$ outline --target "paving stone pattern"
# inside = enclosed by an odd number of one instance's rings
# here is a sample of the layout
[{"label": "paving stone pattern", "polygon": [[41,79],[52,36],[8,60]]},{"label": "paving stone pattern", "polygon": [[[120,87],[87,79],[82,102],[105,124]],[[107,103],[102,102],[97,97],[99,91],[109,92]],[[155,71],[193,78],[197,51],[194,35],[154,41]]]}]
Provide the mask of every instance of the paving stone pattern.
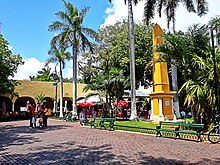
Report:
[{"label": "paving stone pattern", "polygon": [[5,165],[24,165],[28,164],[39,165],[53,164],[60,165],[69,165],[73,164],[80,165],[103,165],[101,164],[110,165],[122,165],[126,164],[133,165],[143,165],[147,164],[152,165],[176,165],[188,164],[192,165],[196,164],[201,165],[216,165],[220,164],[220,144],[211,144],[208,142],[202,142],[198,143],[194,141],[181,140],[172,138],[156,137],[152,135],[139,134],[126,132],[95,129],[80,126],[79,122],[73,123],[50,119],[48,129],[34,129],[28,128],[28,121],[24,121],[4,122],[0,123],[0,164]]}]

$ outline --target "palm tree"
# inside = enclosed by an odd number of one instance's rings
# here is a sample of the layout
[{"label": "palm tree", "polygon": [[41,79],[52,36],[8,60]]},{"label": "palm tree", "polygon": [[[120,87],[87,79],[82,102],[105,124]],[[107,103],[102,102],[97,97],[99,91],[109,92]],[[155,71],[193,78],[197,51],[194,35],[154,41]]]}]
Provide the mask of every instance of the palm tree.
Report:
[{"label": "palm tree", "polygon": [[42,93],[38,95],[37,94],[35,98],[38,102],[44,104],[42,103],[46,102],[45,98],[45,94]]},{"label": "palm tree", "polygon": [[49,63],[56,63],[56,65],[59,64],[60,74],[60,113],[59,117],[63,117],[63,83],[62,78],[63,80],[62,71],[65,67],[65,60],[69,60],[71,56],[72,55],[68,52],[64,52],[67,50],[64,49],[60,50],[55,46],[54,46],[49,50],[48,54],[52,56],[46,61],[45,65],[48,66]]},{"label": "palm tree", "polygon": [[202,16],[207,13],[208,9],[208,5],[207,0],[156,0],[146,0],[146,2],[144,8],[144,16],[147,23],[155,16],[155,11],[156,9],[158,13],[161,18],[161,14],[163,7],[167,18],[167,25],[168,29],[170,26],[170,22],[172,22],[173,28],[172,27],[174,34],[175,32],[175,27],[176,15],[176,11],[180,4],[184,4],[183,5],[187,10],[188,12],[192,12],[198,14],[198,16]]},{"label": "palm tree", "polygon": [[51,42],[52,45],[57,44],[62,47],[72,47],[73,68],[73,113],[77,113],[76,107],[77,87],[77,56],[82,49],[83,51],[87,48],[92,49],[91,43],[90,42],[87,37],[88,36],[93,37],[95,33],[92,29],[87,28],[82,25],[83,22],[86,14],[88,10],[88,8],[86,8],[82,9],[80,13],[76,7],[75,7],[70,3],[63,0],[66,12],[60,11],[55,14],[60,20],[60,21],[53,22],[49,27],[49,31],[61,31],[59,32],[61,33],[54,37],[52,41]]},{"label": "palm tree", "polygon": [[[170,22],[172,22],[173,27],[173,31],[175,34],[175,32],[176,10],[181,3],[185,6],[188,12],[198,13],[198,16],[203,16],[208,10],[207,1],[205,0],[158,0],[160,1],[152,0],[147,0],[144,7],[144,16],[147,23],[148,24],[151,19],[154,18],[155,12],[155,8],[158,12],[160,17],[161,17],[161,13],[163,8],[167,18],[167,25],[168,29],[170,26]],[[177,71],[177,66],[175,65],[176,61],[174,60],[172,60],[171,68],[172,70],[172,89],[177,92],[178,90]],[[177,109],[176,111],[179,111],[179,103],[177,97],[177,95],[175,95],[174,98],[174,107],[178,108]],[[196,5],[196,9],[195,7]]]},{"label": "palm tree", "polygon": [[[214,78],[214,63],[212,55],[212,49],[213,48],[209,47],[208,48],[204,53],[206,54],[206,58],[202,58],[197,55],[194,54],[192,59],[194,68],[197,68],[197,78],[193,80],[189,80],[184,83],[180,90],[180,92],[184,92],[186,93],[185,104],[189,104],[192,109],[193,114],[195,122],[202,122],[199,119],[202,113],[206,115],[205,121],[206,120],[208,124],[211,122],[213,122],[212,119],[216,119],[212,116],[215,114],[214,108],[215,110],[215,103],[217,99],[217,98],[214,91],[215,91]],[[220,53],[218,49],[216,49],[217,64],[220,64],[219,63],[220,58]],[[217,69],[217,73],[219,76],[220,71]],[[218,68],[220,67],[219,66],[215,68]]]},{"label": "palm tree", "polygon": [[[136,103],[136,92],[135,83],[136,85],[135,78],[135,50],[134,37],[135,39],[134,30],[134,22],[133,17],[132,2],[136,5],[138,2],[138,0],[128,0],[128,17],[129,30],[129,34],[130,52],[130,74],[131,94],[131,115],[130,120],[137,120]],[[113,0],[109,0],[110,4],[112,1]],[[127,0],[125,0],[125,5],[127,1]]]},{"label": "palm tree", "polygon": [[29,76],[30,80],[33,81],[51,81],[51,77],[50,79],[51,73],[51,69],[48,65],[47,67],[41,68],[43,69],[37,72],[39,74],[35,77],[36,76]]}]

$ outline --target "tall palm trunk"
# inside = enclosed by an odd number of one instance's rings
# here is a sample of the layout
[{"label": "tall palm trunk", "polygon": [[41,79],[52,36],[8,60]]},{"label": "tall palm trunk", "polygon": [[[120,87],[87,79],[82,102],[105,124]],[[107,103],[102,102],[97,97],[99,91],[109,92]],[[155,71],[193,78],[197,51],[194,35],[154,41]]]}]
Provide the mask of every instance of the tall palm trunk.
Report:
[{"label": "tall palm trunk", "polygon": [[60,113],[59,117],[63,117],[63,87],[62,74],[62,62],[60,62]]},{"label": "tall palm trunk", "polygon": [[77,114],[76,100],[77,98],[77,46],[75,45],[72,50],[73,54],[73,109],[72,113],[75,114]]},{"label": "tall palm trunk", "polygon": [[135,54],[134,37],[134,22],[133,17],[132,4],[132,0],[128,0],[128,14],[129,30],[129,34],[130,52],[130,74],[131,92],[131,115],[130,120],[136,120],[137,116],[136,107],[136,98],[135,81]]},{"label": "tall palm trunk", "polygon": [[[172,60],[173,64],[171,64],[172,76],[172,90],[178,92],[178,87],[177,72],[177,66],[175,64],[175,60]],[[176,117],[178,118],[182,117],[180,115],[178,96],[177,98],[177,92],[174,96],[173,101],[173,107]]]}]

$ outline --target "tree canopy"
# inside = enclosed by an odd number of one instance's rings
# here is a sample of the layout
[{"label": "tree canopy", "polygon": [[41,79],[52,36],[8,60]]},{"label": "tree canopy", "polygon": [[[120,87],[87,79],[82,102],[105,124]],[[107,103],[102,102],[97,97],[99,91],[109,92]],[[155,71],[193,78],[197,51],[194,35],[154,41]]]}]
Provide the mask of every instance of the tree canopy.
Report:
[{"label": "tree canopy", "polygon": [[[126,21],[122,21],[112,25],[108,26],[101,29],[97,32],[97,43],[94,43],[93,48],[94,49],[93,53],[84,53],[80,59],[79,64],[80,72],[86,84],[89,89],[95,89],[107,91],[108,95],[115,96],[116,98],[120,98],[123,95],[124,89],[129,89],[130,87],[129,78],[130,80],[130,68],[129,51],[129,47],[128,26]],[[151,61],[152,55],[152,28],[147,29],[147,27],[141,23],[137,23],[135,26],[135,37],[136,35],[135,43],[136,47],[135,52],[136,57],[135,64],[137,69],[136,72],[136,87],[140,83],[144,84],[144,80],[143,76],[145,71],[145,67],[148,62]],[[152,79],[152,71],[148,70],[146,75],[150,82]],[[121,94],[118,96],[114,93]],[[117,92],[114,90],[118,89]]]},{"label": "tree canopy", "polygon": [[23,64],[22,57],[19,55],[13,55],[11,50],[9,50],[9,43],[5,40],[1,34],[0,35],[0,93],[13,93],[16,85],[18,84],[17,81],[10,79],[10,77],[14,77],[15,74],[19,65]]}]

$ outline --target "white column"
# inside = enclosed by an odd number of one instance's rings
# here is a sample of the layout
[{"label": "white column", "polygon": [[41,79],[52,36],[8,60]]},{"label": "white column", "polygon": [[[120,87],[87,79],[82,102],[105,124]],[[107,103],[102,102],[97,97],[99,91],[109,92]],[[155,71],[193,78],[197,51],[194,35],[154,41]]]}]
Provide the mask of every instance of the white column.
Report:
[{"label": "white column", "polygon": [[159,98],[159,116],[158,120],[160,121],[164,121],[165,119],[164,120],[163,109],[163,98],[161,98],[163,97]]},{"label": "white column", "polygon": [[14,112],[14,103],[12,101],[12,112]]},{"label": "white column", "polygon": [[55,113],[56,107],[56,101],[52,102],[54,103],[53,109],[53,113]]},{"label": "white column", "polygon": [[161,111],[163,111],[162,106],[162,98],[159,98],[159,116],[163,116],[163,112]]},{"label": "white column", "polygon": [[67,100],[65,100],[65,103],[64,112],[67,112]]},{"label": "white column", "polygon": [[151,114],[149,115],[154,115],[154,108],[153,103],[153,99],[151,99]]}]

